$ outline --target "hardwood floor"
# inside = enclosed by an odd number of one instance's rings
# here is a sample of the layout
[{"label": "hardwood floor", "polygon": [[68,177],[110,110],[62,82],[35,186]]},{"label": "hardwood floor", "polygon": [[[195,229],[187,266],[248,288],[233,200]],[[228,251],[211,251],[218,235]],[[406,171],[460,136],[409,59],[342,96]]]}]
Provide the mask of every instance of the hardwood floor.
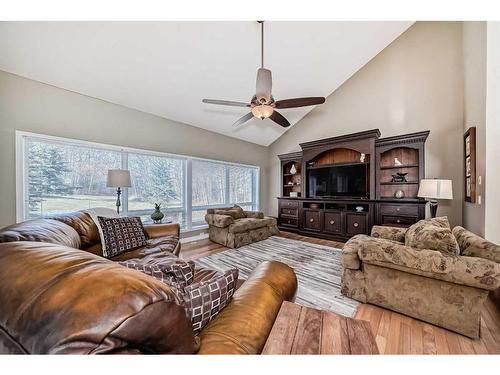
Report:
[{"label": "hardwood floor", "polygon": [[[368,321],[374,334],[380,354],[500,354],[500,313],[492,301],[487,299],[482,313],[481,326],[481,338],[477,340],[472,340],[466,337],[433,325],[403,315],[383,308],[368,304],[361,304],[355,318]],[[190,260],[227,250],[224,246],[214,243],[207,239],[182,244],[181,258]],[[303,236],[287,232],[281,232],[281,236],[289,238],[338,248],[342,248],[342,243],[333,241]]]}]

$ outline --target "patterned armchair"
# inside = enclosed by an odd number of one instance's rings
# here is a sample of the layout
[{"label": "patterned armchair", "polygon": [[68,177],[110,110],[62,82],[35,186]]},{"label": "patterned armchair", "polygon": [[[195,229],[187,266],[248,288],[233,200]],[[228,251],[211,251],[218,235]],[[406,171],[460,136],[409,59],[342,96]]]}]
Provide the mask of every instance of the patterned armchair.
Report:
[{"label": "patterned armchair", "polygon": [[216,209],[208,209],[205,219],[209,226],[209,239],[214,242],[218,243],[231,248],[237,248],[248,244],[266,239],[271,236],[279,233],[276,219],[271,217],[265,217],[262,212],[254,211],[246,211],[236,205],[232,207]]},{"label": "patterned armchair", "polygon": [[[422,221],[420,228],[410,234],[410,229],[374,226],[370,236],[360,235],[351,238],[343,248],[342,260],[344,268],[342,279],[342,293],[361,302],[375,304],[448,329],[472,338],[479,338],[481,311],[489,292],[500,287],[500,247],[485,240],[461,227],[455,227],[452,231],[447,227],[451,237],[445,237],[445,228],[436,235],[419,239],[417,247],[406,246],[411,240],[410,236],[426,234],[426,222]],[[432,241],[437,242],[432,247],[440,250],[431,250],[424,248],[431,245]],[[450,252],[453,241],[457,248],[456,253]]]}]

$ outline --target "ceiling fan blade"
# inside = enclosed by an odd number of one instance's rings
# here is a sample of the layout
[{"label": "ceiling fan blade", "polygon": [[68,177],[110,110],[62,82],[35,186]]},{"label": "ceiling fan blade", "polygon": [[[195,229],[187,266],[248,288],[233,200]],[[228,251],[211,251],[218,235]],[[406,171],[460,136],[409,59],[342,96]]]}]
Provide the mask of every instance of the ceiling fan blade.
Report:
[{"label": "ceiling fan blade", "polygon": [[256,88],[256,96],[259,103],[266,103],[271,100],[272,86],[272,74],[270,70],[263,68],[259,68],[257,73]]},{"label": "ceiling fan blade", "polygon": [[290,124],[288,120],[285,117],[275,110],[274,110],[270,117],[268,118],[270,119],[281,126],[286,128],[290,126]]},{"label": "ceiling fan blade", "polygon": [[254,117],[254,116],[251,112],[238,119],[233,125],[231,125],[235,127],[240,125],[248,121]]},{"label": "ceiling fan blade", "polygon": [[245,103],[241,102],[232,101],[222,100],[206,99],[203,99],[202,101],[203,103],[221,105],[231,106],[242,107],[250,107],[250,104]]},{"label": "ceiling fan blade", "polygon": [[275,102],[275,107],[278,108],[294,108],[308,106],[323,104],[325,102],[325,98],[323,97],[305,97],[301,98],[297,98],[281,100]]}]

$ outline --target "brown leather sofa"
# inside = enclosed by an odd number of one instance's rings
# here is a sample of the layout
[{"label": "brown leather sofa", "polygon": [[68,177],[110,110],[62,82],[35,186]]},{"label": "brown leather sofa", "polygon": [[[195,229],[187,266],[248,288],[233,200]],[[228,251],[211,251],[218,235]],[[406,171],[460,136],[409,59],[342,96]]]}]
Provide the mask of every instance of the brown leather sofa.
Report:
[{"label": "brown leather sofa", "polygon": [[[34,220],[14,225],[0,230],[0,332],[0,353],[39,354],[86,354],[109,353],[129,354],[150,353],[225,354],[256,354],[261,352],[283,300],[293,300],[297,287],[297,281],[293,270],[281,262],[265,262],[259,265],[235,293],[229,305],[205,327],[199,336],[194,337],[190,323],[176,296],[167,285],[138,271],[121,266],[113,261],[150,255],[161,256],[163,239],[171,234],[178,235],[180,229],[177,224],[145,226],[151,242],[146,247],[123,254],[117,259],[106,259],[99,255],[100,244],[97,229],[85,214],[76,213],[63,218]],[[215,271],[196,268],[195,281],[204,280]],[[173,253],[180,252],[180,243]]]}]

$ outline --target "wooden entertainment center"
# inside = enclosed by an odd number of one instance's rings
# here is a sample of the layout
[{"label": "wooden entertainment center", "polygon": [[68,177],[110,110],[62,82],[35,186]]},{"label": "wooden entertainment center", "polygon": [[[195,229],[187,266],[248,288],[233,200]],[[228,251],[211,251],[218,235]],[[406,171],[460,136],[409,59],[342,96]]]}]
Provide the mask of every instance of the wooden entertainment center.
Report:
[{"label": "wooden entertainment center", "polygon": [[[357,234],[370,234],[373,225],[408,226],[424,218],[426,201],[417,197],[420,180],[425,177],[424,168],[425,142],[429,134],[427,131],[385,138],[380,138],[380,131],[376,129],[367,131],[300,144],[301,152],[279,155],[281,163],[281,195],[278,199],[279,203],[279,215],[278,220],[280,229],[307,235],[332,239],[345,240]],[[362,197],[336,196],[310,196],[309,173],[316,169],[335,168],[338,167],[353,167],[366,171],[366,178],[363,174],[367,192]]]}]

